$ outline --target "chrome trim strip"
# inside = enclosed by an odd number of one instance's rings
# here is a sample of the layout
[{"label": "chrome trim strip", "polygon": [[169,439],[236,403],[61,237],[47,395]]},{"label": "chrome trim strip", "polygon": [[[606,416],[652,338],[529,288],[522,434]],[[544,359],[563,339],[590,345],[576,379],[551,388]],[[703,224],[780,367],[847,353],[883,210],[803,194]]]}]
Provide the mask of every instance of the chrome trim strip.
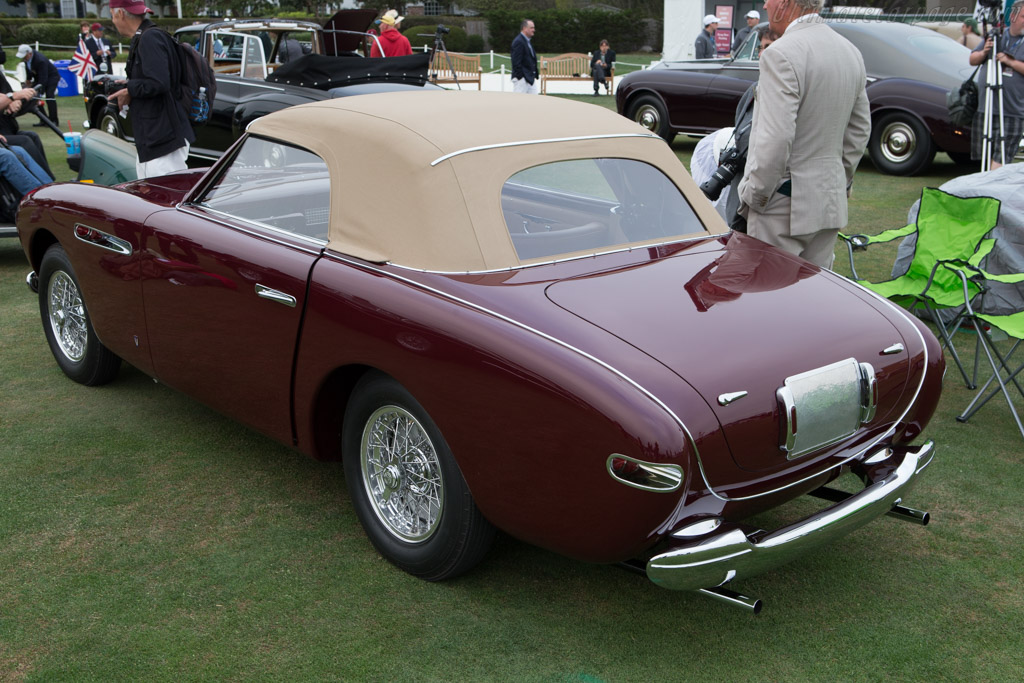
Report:
[{"label": "chrome trim strip", "polygon": [[656,248],[671,244],[678,244],[713,239],[728,233],[709,233],[692,237],[679,237],[659,242],[625,246],[605,251],[584,254],[547,261],[522,264],[502,268],[462,271],[446,271],[417,268],[387,261],[387,265],[409,271],[442,275],[479,275],[508,272],[524,269],[552,265],[584,259],[594,258],[610,254],[629,252],[634,250]]},{"label": "chrome trim strip", "polygon": [[[286,231],[254,221],[244,219],[209,208],[203,206],[203,212],[198,211],[193,204],[178,204],[175,208],[180,211],[234,230],[278,244],[311,254],[318,255],[322,253],[327,242],[313,238]],[[284,235],[320,246],[320,249],[311,249],[282,240],[269,235],[239,226],[217,217],[224,216]],[[204,212],[216,213],[218,216],[211,216]]]},{"label": "chrome trim strip", "polygon": [[652,133],[622,133],[618,134],[608,134],[579,136],[545,139],[527,140],[503,143],[496,143],[461,149],[441,156],[430,163],[431,168],[442,162],[457,156],[473,152],[510,147],[552,143],[591,140],[623,138],[657,138],[658,136]]},{"label": "chrome trim strip", "polygon": [[255,286],[255,292],[258,297],[286,305],[293,308],[296,306],[297,301],[295,297],[258,283]]},{"label": "chrome trim strip", "polygon": [[242,82],[249,87],[260,88],[277,92],[285,92],[284,88],[277,86],[268,85],[255,82],[250,79],[245,79],[239,76],[227,74],[222,74],[222,78],[226,76],[229,78],[235,78]]},{"label": "chrome trim strip", "polygon": [[726,406],[748,395],[748,391],[742,391],[731,392],[720,394],[717,399],[720,406]]},{"label": "chrome trim strip", "polygon": [[[76,223],[72,232],[76,239],[86,244],[97,247],[123,255],[129,256],[134,252],[130,242],[101,230],[96,229],[81,223]],[[84,229],[88,234],[80,234],[79,228]]]}]

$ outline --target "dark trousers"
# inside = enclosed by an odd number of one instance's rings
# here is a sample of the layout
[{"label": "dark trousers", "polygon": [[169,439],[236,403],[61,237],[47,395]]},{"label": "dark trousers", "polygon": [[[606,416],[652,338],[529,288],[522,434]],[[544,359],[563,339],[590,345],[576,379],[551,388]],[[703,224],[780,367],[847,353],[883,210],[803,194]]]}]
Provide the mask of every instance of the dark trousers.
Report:
[{"label": "dark trousers", "polygon": [[60,122],[58,117],[56,95],[57,89],[57,85],[47,86],[45,93],[47,108],[47,117],[56,125],[60,128]]},{"label": "dark trousers", "polygon": [[604,83],[607,87],[606,80],[609,74],[609,70],[599,65],[594,65],[592,69],[592,73],[594,85],[594,91],[598,92],[600,85]]}]

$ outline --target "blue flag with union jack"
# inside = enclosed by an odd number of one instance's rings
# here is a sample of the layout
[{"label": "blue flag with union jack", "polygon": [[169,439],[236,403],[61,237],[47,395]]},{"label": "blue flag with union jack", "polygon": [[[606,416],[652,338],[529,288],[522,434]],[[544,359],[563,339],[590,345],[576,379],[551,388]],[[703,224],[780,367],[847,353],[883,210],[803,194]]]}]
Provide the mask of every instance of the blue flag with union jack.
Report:
[{"label": "blue flag with union jack", "polygon": [[78,42],[78,47],[72,58],[72,63],[69,68],[73,72],[86,81],[92,80],[97,72],[98,67],[91,54],[81,38]]}]

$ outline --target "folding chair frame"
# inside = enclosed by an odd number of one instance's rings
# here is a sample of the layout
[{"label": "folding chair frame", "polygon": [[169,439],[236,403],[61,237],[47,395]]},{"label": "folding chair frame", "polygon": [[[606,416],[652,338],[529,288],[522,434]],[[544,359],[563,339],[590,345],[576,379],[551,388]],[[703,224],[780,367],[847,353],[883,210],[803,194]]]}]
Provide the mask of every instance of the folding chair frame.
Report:
[{"label": "folding chair frame", "polygon": [[[1024,368],[1024,363],[1012,370],[1009,361],[1023,340],[1002,329],[993,319],[999,316],[987,316],[976,312],[971,304],[969,283],[973,282],[976,287],[982,287],[982,297],[986,290],[984,280],[994,280],[1011,283],[1024,282],[1024,274],[1012,275],[993,275],[982,270],[975,265],[958,262],[945,262],[943,266],[957,274],[962,283],[965,301],[965,317],[973,320],[978,336],[978,341],[993,369],[993,374],[977,392],[970,403],[956,419],[964,424],[993,397],[1001,391],[1006,400],[1020,433],[1024,438],[1024,425],[1013,403],[1013,398],[1007,386],[1011,382],[1024,398],[1024,389],[1016,378]],[[999,329],[1009,336],[1014,336],[1015,342],[1006,354],[1001,354],[995,344],[991,333],[991,329]],[[999,386],[989,389],[994,380]],[[976,355],[975,370],[976,376],[978,355]]]}]

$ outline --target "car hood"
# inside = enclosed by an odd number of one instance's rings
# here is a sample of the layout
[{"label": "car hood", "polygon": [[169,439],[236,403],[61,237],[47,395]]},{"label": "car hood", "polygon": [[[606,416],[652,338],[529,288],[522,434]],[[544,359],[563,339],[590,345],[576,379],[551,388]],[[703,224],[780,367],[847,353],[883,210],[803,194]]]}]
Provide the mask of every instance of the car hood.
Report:
[{"label": "car hood", "polygon": [[[717,253],[685,253],[613,271],[557,281],[546,288],[549,301],[642,351],[696,390],[717,418],[736,466],[745,471],[780,471],[797,459],[814,460],[882,435],[904,414],[918,387],[922,365],[909,357],[922,348],[919,339],[905,339],[913,328],[905,319],[898,328],[887,305],[834,274],[747,237],[735,234]],[[878,395],[874,415],[846,431],[832,424],[836,414],[820,410],[822,401],[840,400],[839,411],[858,411],[847,392],[814,396],[815,384],[855,376],[863,362],[872,366]],[[778,391],[788,385],[798,396],[798,431],[814,441],[801,441],[796,449],[784,453],[787,411]],[[705,464],[706,473],[720,471],[721,481],[707,481],[713,486],[735,480],[735,474]],[[673,396],[660,396],[685,424],[687,407],[673,402]],[[837,372],[812,375],[832,366]],[[854,386],[854,401],[865,398]],[[657,380],[640,376],[640,383]]]}]

